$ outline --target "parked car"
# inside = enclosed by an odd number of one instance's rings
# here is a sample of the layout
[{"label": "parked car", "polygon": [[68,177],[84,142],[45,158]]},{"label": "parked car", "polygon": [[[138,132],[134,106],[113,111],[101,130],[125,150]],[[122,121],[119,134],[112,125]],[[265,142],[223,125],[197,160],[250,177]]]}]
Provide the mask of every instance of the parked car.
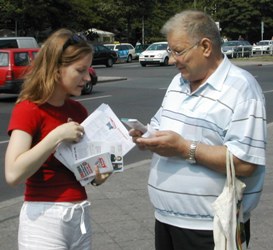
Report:
[{"label": "parked car", "polygon": [[164,41],[162,42],[156,42],[152,44],[144,51],[139,55],[139,61],[142,67],[143,66],[144,67],[149,64],[155,64],[164,65],[164,66],[168,65],[169,59],[169,55],[167,51],[167,49],[168,43]]},{"label": "parked car", "polygon": [[148,48],[150,44],[138,44],[135,46],[136,58],[137,59],[138,59],[140,54]]},{"label": "parked car", "polygon": [[116,52],[111,50],[105,46],[100,44],[93,44],[94,52],[93,58],[92,65],[104,65],[107,67],[112,67],[114,63],[116,63],[118,56]]},{"label": "parked car", "polygon": [[37,42],[35,38],[33,37],[0,37],[0,49],[9,48],[37,48],[39,47]]},{"label": "parked car", "polygon": [[244,40],[229,40],[231,41],[227,41],[222,44],[222,52],[228,56],[230,58],[244,57],[248,57],[252,56],[252,46],[248,41]]},{"label": "parked car", "polygon": [[17,93],[20,91],[24,76],[27,71],[28,67],[31,62],[35,57],[39,50],[38,48],[23,48],[25,49],[19,48],[21,49],[0,49],[0,93]]},{"label": "parked car", "polygon": [[[17,94],[20,92],[22,84],[24,80],[24,76],[29,68],[30,63],[34,60],[36,56],[39,51],[39,48],[20,48],[18,49],[0,49],[0,93],[8,93]],[[84,94],[91,94],[93,87],[97,82],[98,79],[95,71],[91,66],[89,70],[91,81],[86,84],[82,92]]]},{"label": "parked car", "polygon": [[259,53],[263,54],[265,53],[272,54],[273,52],[273,40],[262,40],[257,43],[257,44],[253,46],[253,54]]},{"label": "parked car", "polygon": [[114,51],[118,54],[118,60],[121,61],[125,61],[129,63],[132,62],[133,59],[136,59],[136,53],[135,49],[133,45],[129,43],[118,43],[114,44],[104,44],[105,46]]}]

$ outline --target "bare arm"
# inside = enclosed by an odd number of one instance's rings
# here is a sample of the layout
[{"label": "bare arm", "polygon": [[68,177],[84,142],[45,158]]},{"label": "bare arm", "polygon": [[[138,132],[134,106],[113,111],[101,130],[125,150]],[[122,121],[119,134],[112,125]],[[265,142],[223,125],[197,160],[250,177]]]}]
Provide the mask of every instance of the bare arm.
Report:
[{"label": "bare arm", "polygon": [[[130,133],[133,137],[134,142],[142,149],[147,149],[160,155],[168,157],[175,156],[179,156],[185,159],[188,158],[191,141],[186,140],[178,134],[172,131],[160,131],[156,132],[155,137],[151,138],[141,138],[139,132],[130,131]],[[198,164],[205,166],[213,170],[224,173],[226,172],[226,146],[212,146],[199,143],[197,147],[195,156]],[[249,176],[256,170],[256,165],[243,161],[234,156],[234,162],[236,170],[236,175],[243,176]]]},{"label": "bare arm", "polygon": [[76,142],[80,140],[83,132],[83,127],[75,122],[69,122],[59,126],[53,130],[42,140],[38,144],[31,148],[32,139],[31,135],[25,132],[20,130],[16,130],[12,131],[5,158],[5,175],[7,183],[11,185],[16,185],[24,181],[29,177],[33,175],[42,165],[50,155],[55,149],[58,144],[63,141],[72,141]]}]

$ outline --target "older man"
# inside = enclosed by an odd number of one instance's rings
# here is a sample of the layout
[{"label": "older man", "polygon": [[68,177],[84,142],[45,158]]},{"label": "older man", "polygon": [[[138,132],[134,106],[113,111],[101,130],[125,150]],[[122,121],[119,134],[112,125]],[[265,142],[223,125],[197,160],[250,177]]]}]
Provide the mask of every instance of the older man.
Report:
[{"label": "older man", "polygon": [[236,173],[247,185],[243,198],[244,212],[244,221],[249,224],[251,210],[256,207],[262,190],[265,168],[266,120],[264,97],[258,83],[250,73],[234,65],[221,52],[221,40],[218,28],[213,20],[205,13],[198,11],[184,11],[172,17],[163,27],[162,32],[166,35],[169,46],[170,63],[174,63],[179,71],[170,84],[160,108],[151,120],[151,126],[157,130],[153,138],[142,138],[140,131],[134,130],[130,132],[139,147],[154,152],[148,184],[149,196],[155,210],[155,244],[157,250],[210,250],[214,249],[213,232],[213,215],[212,204],[222,191],[226,178],[225,174],[226,166],[225,156],[227,148],[233,153]]}]

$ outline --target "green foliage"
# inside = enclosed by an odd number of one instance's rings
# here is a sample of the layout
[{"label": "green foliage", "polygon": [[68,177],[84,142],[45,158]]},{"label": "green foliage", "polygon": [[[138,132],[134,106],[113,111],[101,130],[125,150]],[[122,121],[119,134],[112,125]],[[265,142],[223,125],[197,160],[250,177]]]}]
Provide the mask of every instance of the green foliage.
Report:
[{"label": "green foliage", "polygon": [[148,43],[166,39],[161,35],[160,30],[163,25],[171,16],[180,11],[188,8],[203,10],[212,16],[214,20],[220,22],[221,34],[233,39],[237,39],[239,35],[241,35],[252,42],[260,41],[261,37],[261,21],[264,21],[264,39],[271,39],[273,32],[273,0],[183,0],[117,0],[38,0],[34,1],[30,0],[0,0],[0,29],[10,29],[16,32],[17,35],[30,35],[35,36],[39,40],[43,40],[51,32],[62,27],[67,27],[73,30],[82,31],[92,28],[100,29],[112,32],[116,34],[116,40],[135,42],[143,39]]}]

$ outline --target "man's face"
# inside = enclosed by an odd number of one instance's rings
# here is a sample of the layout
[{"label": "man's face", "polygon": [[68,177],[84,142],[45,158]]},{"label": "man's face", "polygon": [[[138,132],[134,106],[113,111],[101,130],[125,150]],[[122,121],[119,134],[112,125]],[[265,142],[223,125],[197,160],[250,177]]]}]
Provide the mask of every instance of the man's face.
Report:
[{"label": "man's face", "polygon": [[205,58],[203,54],[203,49],[201,41],[194,41],[190,39],[186,33],[180,32],[179,33],[175,32],[172,32],[168,34],[167,38],[170,50],[171,50],[169,62],[171,64],[175,64],[176,66],[183,76],[183,77],[191,82],[197,82],[202,81],[206,72],[206,62]]}]

